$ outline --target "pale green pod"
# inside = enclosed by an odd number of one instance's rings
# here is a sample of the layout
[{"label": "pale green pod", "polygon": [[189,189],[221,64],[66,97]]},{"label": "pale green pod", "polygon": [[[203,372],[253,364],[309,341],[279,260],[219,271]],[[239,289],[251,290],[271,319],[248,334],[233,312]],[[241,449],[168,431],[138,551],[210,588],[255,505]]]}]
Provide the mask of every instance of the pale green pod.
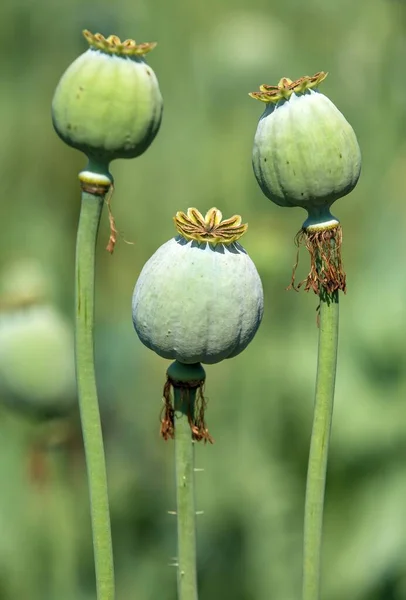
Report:
[{"label": "pale green pod", "polygon": [[50,305],[33,305],[4,312],[0,315],[0,395],[3,400],[16,403],[17,408],[25,406],[34,412],[45,414],[63,414],[76,403],[73,339],[73,332],[68,322]]},{"label": "pale green pod", "polygon": [[160,356],[187,364],[198,363],[212,364],[237,355],[244,350],[253,338],[261,322],[263,311],[263,291],[261,281],[254,264],[242,246],[236,241],[247,227],[241,224],[241,218],[237,216],[221,223],[221,212],[212,208],[204,219],[197,209],[189,209],[188,214],[178,213],[175,219],[180,235],[161,246],[145,265],[135,286],[132,308],[134,326],[141,341]]},{"label": "pale green pod", "polygon": [[267,103],[265,111],[261,117],[255,135],[253,153],[253,166],[255,175],[260,186],[265,195],[278,205],[286,207],[298,206],[308,210],[310,217],[319,215],[328,217],[330,207],[335,200],[348,194],[355,186],[359,178],[361,169],[361,153],[354,130],[342,114],[328,98],[313,88],[325,78],[326,74],[319,73],[312,77],[305,77],[293,82],[288,79],[282,79],[278,86],[261,86],[260,91],[250,95]]},{"label": "pale green pod", "polygon": [[132,40],[121,41],[114,35],[106,39],[99,34],[94,35],[85,30],[84,34],[91,47],[71,64],[62,77],[56,89],[52,104],[52,117],[55,130],[65,143],[84,152],[89,158],[107,162],[117,158],[133,158],[143,153],[153,141],[159,129],[162,117],[163,103],[157,79],[154,72],[144,59],[144,55],[155,47],[155,44],[137,44]]}]

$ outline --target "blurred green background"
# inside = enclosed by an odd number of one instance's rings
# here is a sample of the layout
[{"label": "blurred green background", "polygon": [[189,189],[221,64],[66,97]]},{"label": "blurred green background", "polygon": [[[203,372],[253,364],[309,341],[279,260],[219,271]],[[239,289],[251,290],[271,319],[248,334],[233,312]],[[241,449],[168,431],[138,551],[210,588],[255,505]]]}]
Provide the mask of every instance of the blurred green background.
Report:
[{"label": "blurred green background", "polygon": [[[197,447],[197,473],[198,525],[200,600],[297,600],[300,596],[303,502],[317,351],[316,296],[286,291],[295,257],[294,237],[306,214],[299,209],[282,210],[262,196],[251,169],[252,140],[263,106],[247,96],[262,83],[276,84],[283,75],[294,79],[323,69],[331,74],[321,87],[356,129],[363,155],[363,175],[355,191],[332,208],[344,227],[344,260],[348,277],[348,294],[342,298],[338,381],[327,490],[323,563],[323,600],[406,600],[406,277],[404,273],[405,240],[406,126],[406,3],[399,0],[317,0],[189,2],[185,0],[92,1],[3,0],[0,6],[0,168],[2,185],[0,359],[2,409],[0,416],[0,600],[95,600],[92,550],[85,470],[72,371],[72,326],[74,247],[80,200],[77,174],[85,164],[84,156],[63,145],[52,129],[50,107],[53,91],[65,68],[86,48],[81,29],[160,43],[147,60],[158,76],[165,103],[163,125],[155,142],[143,157],[111,164],[116,186],[112,206],[118,228],[133,246],[120,239],[113,257],[105,251],[109,232],[105,213],[98,250],[96,356],[106,439],[117,583],[117,600],[176,599],[176,571],[170,565],[176,552],[176,522],[166,511],[175,509],[173,446],[159,439],[159,413],[167,363],[140,345],[131,323],[131,293],[142,266],[156,248],[175,234],[171,218],[178,209],[220,207],[225,217],[239,212],[250,225],[243,242],[258,268],[266,291],[264,321],[254,341],[240,357],[207,368],[208,424],[216,444]],[[303,251],[300,272],[304,276],[309,261]],[[65,417],[67,407],[73,406],[73,416]]]}]

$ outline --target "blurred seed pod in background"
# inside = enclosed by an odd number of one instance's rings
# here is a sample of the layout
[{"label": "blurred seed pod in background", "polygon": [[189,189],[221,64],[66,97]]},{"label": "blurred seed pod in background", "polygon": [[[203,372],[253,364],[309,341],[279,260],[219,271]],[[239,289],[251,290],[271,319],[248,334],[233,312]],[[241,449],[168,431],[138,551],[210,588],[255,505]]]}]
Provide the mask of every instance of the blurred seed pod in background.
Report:
[{"label": "blurred seed pod in background", "polygon": [[74,358],[73,347],[73,331],[68,321],[49,300],[51,285],[45,274],[38,265],[23,261],[11,267],[3,276],[0,295],[0,397],[4,403],[14,408],[25,411],[41,419],[63,416],[72,411],[76,405]]}]

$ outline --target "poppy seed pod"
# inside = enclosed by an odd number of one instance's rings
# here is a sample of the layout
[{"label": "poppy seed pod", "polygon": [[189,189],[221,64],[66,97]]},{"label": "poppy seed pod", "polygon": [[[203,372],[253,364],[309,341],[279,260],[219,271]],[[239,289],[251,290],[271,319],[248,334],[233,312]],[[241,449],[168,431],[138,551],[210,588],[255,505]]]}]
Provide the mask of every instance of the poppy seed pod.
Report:
[{"label": "poppy seed pod", "polygon": [[[318,294],[320,283],[329,293],[337,289],[345,290],[345,275],[342,271],[340,251],[341,237],[341,228],[337,219],[331,215],[330,208],[333,203],[353,190],[359,179],[361,168],[361,153],[354,130],[342,114],[328,98],[315,89],[327,76],[323,71],[311,77],[303,77],[293,82],[287,78],[282,78],[277,86],[261,85],[260,91],[249,94],[254,98],[266,103],[266,109],[260,119],[255,135],[253,153],[253,167],[257,181],[265,195],[278,205],[285,207],[303,207],[309,214],[297,241],[306,243],[312,258],[312,268],[306,283],[306,289],[312,289]],[[316,277],[318,254],[328,256],[324,266],[322,280]]]},{"label": "poppy seed pod", "polygon": [[258,182],[265,195],[277,204],[284,207],[297,206],[305,208],[311,216],[314,209],[317,213],[324,207],[329,208],[335,200],[349,193],[355,186],[360,176],[361,162],[360,150],[354,131],[343,115],[327,97],[313,88],[326,78],[326,73],[319,73],[312,77],[305,77],[293,82],[286,78],[281,80],[278,86],[261,86],[260,92],[255,92],[250,95],[266,103],[266,109],[259,122],[255,136],[253,154],[253,167]]},{"label": "poppy seed pod", "polygon": [[213,208],[203,217],[197,209],[190,208],[186,214],[179,211],[174,219],[179,235],[162,245],[145,265],[136,284],[133,297],[133,322],[140,340],[148,347],[164,358],[177,360],[185,364],[198,362],[212,364],[237,355],[245,348],[255,335],[262,317],[263,305],[262,285],[254,264],[237,239],[246,231],[246,225],[241,225],[241,218],[236,216],[222,222],[221,211]]},{"label": "poppy seed pod", "polygon": [[[238,215],[222,221],[222,213],[214,207],[204,217],[196,208],[189,208],[186,214],[178,211],[174,219],[179,235],[162,245],[145,265],[136,284],[133,296],[132,311],[134,327],[142,343],[162,357],[181,363],[183,367],[175,370],[182,375],[177,375],[176,386],[184,382],[188,388],[190,382],[185,373],[196,368],[199,363],[213,364],[235,356],[244,350],[253,338],[261,322],[263,311],[263,291],[261,281],[254,264],[244,249],[237,241],[247,229]],[[206,430],[202,421],[196,426],[201,435]],[[166,410],[166,421],[170,420],[171,409]],[[168,380],[173,384],[173,380],[168,370]],[[164,393],[168,407],[168,393]]]},{"label": "poppy seed pod", "polygon": [[27,306],[23,303],[22,307],[10,308],[0,314],[0,389],[3,399],[14,407],[31,412],[42,418],[65,415],[75,407],[76,403],[73,351],[73,336],[70,326],[53,306],[45,304]]},{"label": "poppy seed pod", "polygon": [[52,117],[55,130],[65,143],[84,152],[91,161],[108,165],[111,160],[119,158],[132,158],[140,155],[149,147],[159,130],[163,107],[162,99],[157,79],[152,69],[144,62],[144,55],[155,47],[155,43],[136,44],[133,40],[122,41],[114,35],[105,38],[100,34],[93,35],[85,29],[84,35],[89,44],[89,49],[75,60],[64,73],[56,89],[52,104]]}]

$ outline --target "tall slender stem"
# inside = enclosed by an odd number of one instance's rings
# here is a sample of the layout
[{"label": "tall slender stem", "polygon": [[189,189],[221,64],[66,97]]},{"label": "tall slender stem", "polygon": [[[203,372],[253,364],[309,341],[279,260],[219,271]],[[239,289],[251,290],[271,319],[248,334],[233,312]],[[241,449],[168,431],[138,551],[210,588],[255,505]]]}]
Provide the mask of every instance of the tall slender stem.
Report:
[{"label": "tall slender stem", "polygon": [[196,555],[196,535],[195,518],[196,520],[194,481],[194,447],[189,420],[189,414],[193,415],[196,392],[196,388],[186,390],[175,386],[174,392],[175,426],[175,451],[176,473],[177,515],[178,541],[178,600],[197,600],[198,596],[197,588]]},{"label": "tall slender stem", "polygon": [[320,580],[323,512],[328,452],[333,410],[337,356],[339,308],[338,299],[338,291],[328,296],[322,295],[320,301],[319,344],[313,427],[312,431],[307,478],[304,525],[303,578],[303,600],[320,600]]},{"label": "tall slender stem", "polygon": [[[184,364],[175,360],[169,367],[167,371],[168,380],[163,393],[170,410],[170,391],[172,387],[174,396],[173,409],[174,415],[170,415],[171,411],[169,410],[167,427],[172,425],[175,442],[176,480],[177,509],[178,549],[177,563],[178,569],[178,600],[198,600],[197,576],[195,491],[194,490],[194,445],[193,436],[197,439],[211,439],[206,432],[203,419],[202,390],[206,375],[201,363]],[[198,437],[201,427],[205,432],[205,436]]]},{"label": "tall slender stem", "polygon": [[98,600],[114,600],[114,572],[106,471],[102,432],[96,386],[94,360],[94,291],[95,249],[100,219],[104,201],[104,196],[83,191],[77,238],[76,257],[76,344],[75,348],[77,381],[82,428],[84,440],[90,497],[91,515]]}]

